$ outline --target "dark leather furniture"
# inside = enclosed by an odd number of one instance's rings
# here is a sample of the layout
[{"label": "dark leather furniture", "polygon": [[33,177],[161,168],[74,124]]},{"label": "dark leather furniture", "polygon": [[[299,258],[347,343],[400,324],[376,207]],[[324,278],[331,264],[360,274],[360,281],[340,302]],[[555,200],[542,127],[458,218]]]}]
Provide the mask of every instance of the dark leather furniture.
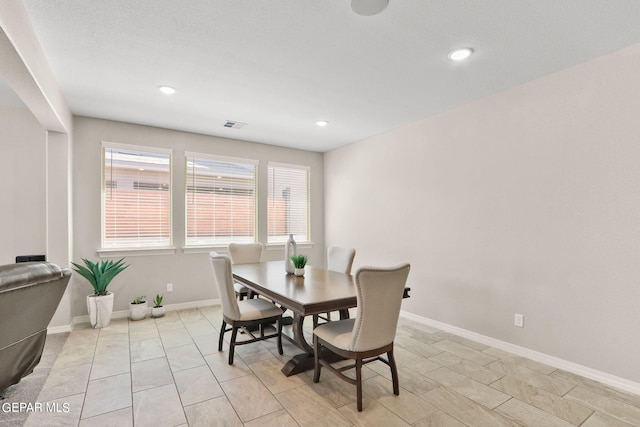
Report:
[{"label": "dark leather furniture", "polygon": [[0,393],[6,388],[19,382],[22,378],[31,373],[40,361],[46,339],[47,327],[53,316],[65,291],[71,275],[71,271],[48,262],[29,262],[0,266]]}]

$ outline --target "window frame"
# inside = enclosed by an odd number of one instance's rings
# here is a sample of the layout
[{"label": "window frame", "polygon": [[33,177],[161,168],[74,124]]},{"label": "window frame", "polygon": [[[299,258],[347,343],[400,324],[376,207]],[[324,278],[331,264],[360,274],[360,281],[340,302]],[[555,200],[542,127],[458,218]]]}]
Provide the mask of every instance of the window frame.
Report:
[{"label": "window frame", "polygon": [[296,239],[296,243],[303,246],[310,245],[312,244],[311,235],[311,166],[307,165],[294,164],[270,161],[267,161],[267,180],[266,211],[266,237],[268,246],[281,246],[286,244],[286,241],[271,241],[269,231],[270,212],[269,201],[270,189],[269,173],[272,168],[302,170],[306,172],[306,227],[305,231],[306,235],[306,240],[300,240]]},{"label": "window frame", "polygon": [[[101,190],[100,194],[101,212],[100,239],[100,247],[97,251],[100,256],[136,255],[159,254],[170,254],[175,253],[173,225],[174,220],[173,209],[173,199],[174,195],[173,184],[173,150],[148,146],[118,143],[106,141],[101,141]],[[168,208],[169,206],[168,216],[169,240],[168,245],[149,245],[113,247],[105,246],[106,236],[106,200],[105,200],[107,188],[106,165],[106,149],[124,150],[138,152],[145,154],[157,154],[169,157],[168,171],[169,175],[169,185],[168,189],[162,191],[168,191],[169,195]]]},{"label": "window frame", "polygon": [[259,241],[259,205],[260,201],[259,194],[259,160],[196,152],[188,151],[184,151],[184,173],[185,177],[184,194],[184,250],[191,251],[206,248],[226,248],[229,243],[215,243],[215,242],[200,244],[188,244],[188,226],[189,222],[188,209],[188,198],[190,194],[188,190],[189,184],[189,168],[188,163],[190,158],[209,161],[253,165],[254,169],[254,182],[253,180],[254,196],[253,223],[254,223],[252,243]]}]

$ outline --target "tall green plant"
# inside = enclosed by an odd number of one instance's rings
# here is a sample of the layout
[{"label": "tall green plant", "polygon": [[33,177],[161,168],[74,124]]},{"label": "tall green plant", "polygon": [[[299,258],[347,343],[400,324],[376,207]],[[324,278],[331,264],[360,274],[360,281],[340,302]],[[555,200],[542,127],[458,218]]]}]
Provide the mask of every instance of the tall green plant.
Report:
[{"label": "tall green plant", "polygon": [[88,280],[94,289],[95,295],[106,295],[108,286],[115,276],[116,276],[128,267],[124,262],[124,257],[117,261],[107,260],[102,260],[97,263],[95,263],[89,260],[81,258],[85,265],[80,265],[72,262],[75,271]]}]

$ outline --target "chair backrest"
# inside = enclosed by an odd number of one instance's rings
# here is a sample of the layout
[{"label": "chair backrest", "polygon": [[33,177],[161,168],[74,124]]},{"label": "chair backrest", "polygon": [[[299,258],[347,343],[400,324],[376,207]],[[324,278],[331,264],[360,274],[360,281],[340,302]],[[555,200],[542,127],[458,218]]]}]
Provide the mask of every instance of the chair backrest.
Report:
[{"label": "chair backrest", "polygon": [[217,252],[210,252],[210,257],[213,269],[214,283],[215,281],[219,293],[223,314],[228,318],[232,320],[240,320],[240,312],[233,285],[233,281],[231,265],[231,259],[227,256],[218,254]]},{"label": "chair backrest", "polygon": [[327,250],[327,269],[333,271],[351,274],[351,271],[355,254],[355,249],[351,248],[341,248],[343,247],[330,246]]},{"label": "chair backrest", "polygon": [[410,268],[409,263],[388,269],[366,268],[359,269],[355,278],[357,298],[357,314],[352,334],[351,351],[365,351],[380,348],[393,342],[395,337],[401,303],[403,298],[404,289]]},{"label": "chair backrest", "polygon": [[233,264],[237,264],[256,263],[261,261],[261,257],[263,249],[263,244],[258,242],[256,243],[241,244],[239,243],[231,243],[228,245],[228,249],[231,260]]}]

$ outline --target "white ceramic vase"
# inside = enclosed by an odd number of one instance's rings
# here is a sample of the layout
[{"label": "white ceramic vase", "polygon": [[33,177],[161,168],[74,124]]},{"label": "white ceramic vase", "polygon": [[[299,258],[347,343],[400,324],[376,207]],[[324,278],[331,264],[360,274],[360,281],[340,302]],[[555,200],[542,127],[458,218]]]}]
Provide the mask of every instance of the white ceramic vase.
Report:
[{"label": "white ceramic vase", "polygon": [[113,303],[114,297],[113,293],[108,293],[105,295],[88,295],[86,299],[87,301],[87,307],[89,316],[89,320],[92,328],[101,328],[106,327],[109,325],[113,309]]},{"label": "white ceramic vase", "polygon": [[305,268],[304,267],[302,268],[295,268],[294,271],[295,276],[302,277],[300,276],[304,276],[305,272]]},{"label": "white ceramic vase", "polygon": [[131,320],[141,320],[145,318],[147,314],[147,308],[148,310],[147,302],[145,301],[139,304],[130,303],[129,305],[130,317]]},{"label": "white ceramic vase", "polygon": [[294,274],[295,266],[291,260],[291,256],[296,256],[297,247],[296,249],[296,243],[293,237],[293,234],[289,234],[289,237],[286,243],[285,248],[285,271],[289,274]]}]

